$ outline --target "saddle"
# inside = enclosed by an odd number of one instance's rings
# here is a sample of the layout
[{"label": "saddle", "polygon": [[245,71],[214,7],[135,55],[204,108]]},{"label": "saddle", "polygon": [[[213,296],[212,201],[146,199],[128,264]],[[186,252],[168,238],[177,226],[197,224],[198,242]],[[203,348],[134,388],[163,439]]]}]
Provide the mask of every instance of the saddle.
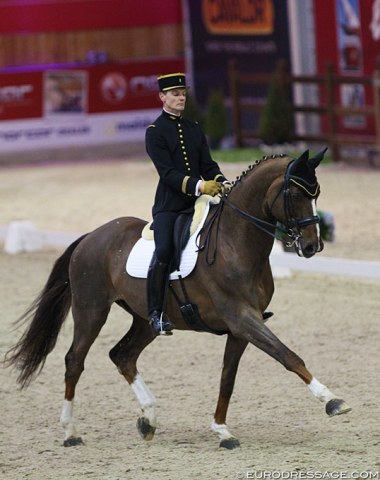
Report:
[{"label": "saddle", "polygon": [[[184,278],[191,273],[196,264],[198,252],[197,238],[198,234],[204,223],[211,205],[215,202],[215,198],[203,195],[196,200],[193,217],[190,210],[178,216],[174,230],[175,254],[173,258],[172,268],[170,278],[173,280],[178,279],[180,274]],[[127,260],[126,269],[127,273],[133,277],[138,278],[146,278],[150,261],[154,252],[153,230],[151,230],[151,223],[148,223],[143,229],[141,236],[132,249]]]}]

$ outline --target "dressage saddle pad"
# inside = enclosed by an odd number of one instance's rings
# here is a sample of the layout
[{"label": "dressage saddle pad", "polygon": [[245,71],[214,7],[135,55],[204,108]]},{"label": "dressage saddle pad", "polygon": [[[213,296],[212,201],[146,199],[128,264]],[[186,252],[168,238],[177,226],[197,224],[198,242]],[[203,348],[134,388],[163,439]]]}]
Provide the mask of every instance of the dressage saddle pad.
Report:
[{"label": "dressage saddle pad", "polygon": [[[184,278],[190,274],[194,268],[196,264],[198,252],[198,247],[196,243],[197,237],[208,215],[210,204],[214,204],[219,202],[219,197],[211,197],[207,195],[202,195],[197,200],[195,204],[194,213],[190,229],[190,237],[186,246],[182,252],[179,270],[173,271],[170,275],[170,280],[177,280],[180,276]],[[147,278],[147,274],[149,266],[155,247],[153,236],[154,232],[150,228],[150,223],[143,228],[142,236],[133,247],[126,263],[126,270],[129,275],[138,278]]]}]

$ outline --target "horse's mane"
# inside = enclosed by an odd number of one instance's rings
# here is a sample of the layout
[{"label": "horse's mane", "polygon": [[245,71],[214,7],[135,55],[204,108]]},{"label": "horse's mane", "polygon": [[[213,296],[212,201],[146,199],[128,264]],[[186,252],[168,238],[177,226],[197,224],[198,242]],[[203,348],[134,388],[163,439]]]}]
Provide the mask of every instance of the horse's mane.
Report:
[{"label": "horse's mane", "polygon": [[223,195],[226,197],[231,193],[242,180],[244,178],[258,166],[264,161],[266,161],[270,159],[283,158],[292,158],[288,155],[283,153],[284,154],[274,154],[269,156],[265,155],[260,159],[256,159],[253,163],[248,165],[248,167],[244,170],[243,170],[241,174],[236,177],[237,178],[230,183],[232,183],[232,187]]}]

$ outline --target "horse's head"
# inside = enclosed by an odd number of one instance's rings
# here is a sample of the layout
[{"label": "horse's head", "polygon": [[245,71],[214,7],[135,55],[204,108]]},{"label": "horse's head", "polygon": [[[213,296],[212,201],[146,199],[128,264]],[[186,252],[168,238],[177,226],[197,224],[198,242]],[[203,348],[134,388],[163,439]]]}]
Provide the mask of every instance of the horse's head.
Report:
[{"label": "horse's head", "polygon": [[267,204],[269,208],[271,215],[282,224],[285,233],[289,241],[289,245],[295,246],[298,255],[308,258],[319,252],[323,249],[323,242],[321,238],[319,224],[319,219],[316,208],[316,201],[320,193],[320,189],[315,172],[316,168],[323,158],[326,148],[314,157],[309,158],[309,151],[304,152],[301,156],[291,161],[288,165],[284,177],[274,182],[268,192]]}]

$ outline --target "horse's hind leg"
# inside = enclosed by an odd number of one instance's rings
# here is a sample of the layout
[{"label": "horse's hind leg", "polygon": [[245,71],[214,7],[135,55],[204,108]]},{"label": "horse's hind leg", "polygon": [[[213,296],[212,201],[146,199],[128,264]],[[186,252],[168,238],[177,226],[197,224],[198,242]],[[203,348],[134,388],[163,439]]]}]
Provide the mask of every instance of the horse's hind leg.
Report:
[{"label": "horse's hind leg", "polygon": [[[236,335],[249,341],[281,363],[286,369],[295,373],[307,384],[313,395],[325,404],[326,413],[330,416],[334,416],[349,412],[352,409],[341,399],[340,399],[314,377],[306,367],[303,360],[280,341],[262,321],[251,318],[249,322],[245,323],[245,328],[235,332]],[[240,322],[240,328],[244,325]]]},{"label": "horse's hind leg", "polygon": [[211,427],[212,431],[218,435],[220,440],[220,447],[229,449],[233,449],[240,446],[239,440],[230,433],[227,427],[226,422],[227,411],[234,386],[236,375],[241,357],[244,352],[248,342],[237,338],[229,334],[227,339],[224,356],[220,387],[219,397],[213,421]]},{"label": "horse's hind leg", "polygon": [[137,361],[140,354],[144,349],[148,345],[155,339],[150,326],[147,321],[134,314],[132,326],[128,332],[113,348],[110,352],[110,357],[117,367],[120,372],[131,386],[141,407],[143,414],[137,421],[137,428],[141,437],[146,440],[152,440],[154,436],[156,428],[156,417],[155,408],[157,403],[154,396],[146,385],[142,377],[137,370]]},{"label": "horse's hind leg", "polygon": [[65,378],[65,396],[60,419],[60,422],[65,431],[64,446],[73,446],[83,444],[82,438],[77,435],[74,416],[74,399],[76,386],[84,369],[84,361],[91,346],[99,334],[102,327],[106,321],[110,307],[80,310],[73,305],[72,311],[74,320],[74,337],[73,342],[65,358],[66,367]]}]

